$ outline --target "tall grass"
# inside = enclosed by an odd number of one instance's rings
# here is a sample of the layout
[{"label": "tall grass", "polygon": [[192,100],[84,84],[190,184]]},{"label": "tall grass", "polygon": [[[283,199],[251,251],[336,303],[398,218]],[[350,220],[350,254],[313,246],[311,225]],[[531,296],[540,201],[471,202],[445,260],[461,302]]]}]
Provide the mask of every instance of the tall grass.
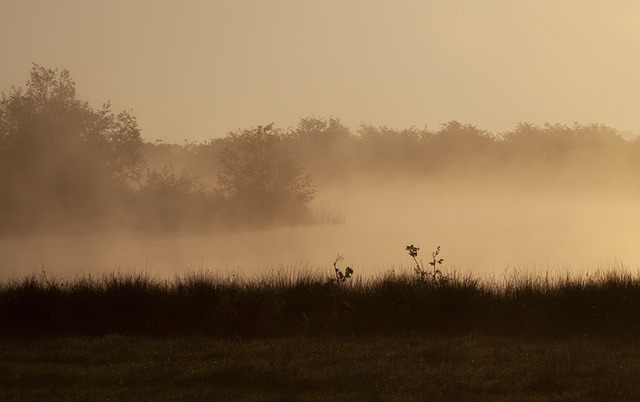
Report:
[{"label": "tall grass", "polygon": [[514,273],[501,279],[480,278],[469,275],[449,274],[446,281],[421,280],[410,272],[400,273],[390,272],[366,279],[356,276],[345,281],[332,280],[328,275],[311,269],[272,271],[265,275],[249,278],[239,275],[224,275],[203,271],[188,273],[170,280],[163,280],[146,273],[112,273],[68,278],[52,277],[44,273],[6,280],[0,284],[0,336],[101,335],[111,333],[162,336],[206,334],[225,337],[238,336],[319,335],[327,334],[355,335],[417,332],[438,335],[474,333],[526,336],[640,336],[640,275],[619,266],[590,274],[549,276],[545,274]]}]

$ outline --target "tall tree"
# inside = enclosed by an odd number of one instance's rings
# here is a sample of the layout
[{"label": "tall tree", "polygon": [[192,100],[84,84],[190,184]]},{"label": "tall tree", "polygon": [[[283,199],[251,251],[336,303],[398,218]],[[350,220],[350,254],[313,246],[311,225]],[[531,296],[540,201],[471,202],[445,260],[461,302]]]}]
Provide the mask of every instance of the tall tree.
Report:
[{"label": "tall tree", "polygon": [[85,101],[78,99],[73,81],[68,70],[53,70],[34,64],[25,89],[13,87],[2,92],[0,102],[0,216],[5,224],[12,219],[17,225],[40,222],[47,216],[55,216],[61,219],[72,220],[74,216],[85,218],[95,213],[99,200],[104,206],[105,196],[125,187],[140,176],[144,161],[141,151],[142,141],[135,117],[126,111],[113,115],[107,102],[101,109],[95,110]]}]

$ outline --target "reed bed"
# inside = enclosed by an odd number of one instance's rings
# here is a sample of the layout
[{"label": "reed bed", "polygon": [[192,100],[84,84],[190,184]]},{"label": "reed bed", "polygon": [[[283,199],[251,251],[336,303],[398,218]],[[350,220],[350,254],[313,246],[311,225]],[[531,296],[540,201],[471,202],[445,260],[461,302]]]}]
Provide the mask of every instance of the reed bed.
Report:
[{"label": "reed bed", "polygon": [[169,280],[155,277],[146,272],[116,272],[70,278],[53,277],[43,272],[0,282],[0,336],[42,337],[66,335],[96,335],[114,334],[158,336],[207,335],[221,337],[260,337],[302,335],[312,336],[329,334],[343,336],[403,333],[417,333],[439,335],[461,335],[473,333],[510,336],[588,336],[631,337],[640,335],[640,274],[620,265],[584,274],[551,275],[515,271],[498,279],[449,273],[436,278],[420,277],[411,272],[389,272],[366,278],[356,276],[340,279],[309,268],[272,271],[252,278],[239,274],[221,274],[202,270],[188,273]]}]

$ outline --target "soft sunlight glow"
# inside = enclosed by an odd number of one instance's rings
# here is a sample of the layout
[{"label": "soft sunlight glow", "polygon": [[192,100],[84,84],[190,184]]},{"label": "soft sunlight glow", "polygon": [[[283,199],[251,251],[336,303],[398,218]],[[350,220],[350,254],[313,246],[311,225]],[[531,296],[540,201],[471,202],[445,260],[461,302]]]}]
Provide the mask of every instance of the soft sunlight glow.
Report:
[{"label": "soft sunlight glow", "polygon": [[66,0],[54,2],[7,2],[0,17],[0,51],[3,56],[0,89],[23,81],[31,63],[69,69],[77,82],[81,96],[97,106],[111,98],[115,109],[131,108],[138,117],[145,139],[180,143],[186,138],[197,141],[223,136],[229,131],[273,122],[282,127],[294,126],[302,115],[336,116],[354,129],[362,122],[399,128],[413,125],[434,127],[453,119],[496,132],[506,131],[519,121],[573,123],[599,122],[621,130],[640,132],[640,119],[636,109],[640,101],[640,62],[639,3],[632,1],[606,2],[591,1],[479,2],[472,0],[428,2],[421,1],[389,2],[351,1],[194,1],[179,3],[169,1],[93,2]]}]

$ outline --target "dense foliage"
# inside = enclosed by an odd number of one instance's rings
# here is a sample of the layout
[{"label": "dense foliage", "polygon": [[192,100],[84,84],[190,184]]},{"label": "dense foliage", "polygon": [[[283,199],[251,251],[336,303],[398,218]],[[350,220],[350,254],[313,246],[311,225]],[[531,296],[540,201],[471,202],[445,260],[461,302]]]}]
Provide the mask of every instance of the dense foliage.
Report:
[{"label": "dense foliage", "polygon": [[34,65],[25,90],[13,87],[2,94],[0,105],[0,234],[53,232],[57,234],[68,231],[81,233],[106,229],[154,231],[198,230],[209,231],[222,227],[280,223],[295,223],[309,221],[309,204],[315,194],[311,179],[283,145],[281,136],[269,126],[229,134],[225,141],[225,147],[205,156],[222,166],[217,187],[209,186],[195,176],[183,171],[177,174],[171,163],[149,167],[145,160],[143,144],[135,117],[127,110],[114,116],[108,103],[97,111],[76,96],[75,85],[67,70],[57,71]]},{"label": "dense foliage", "polygon": [[113,230],[166,231],[213,231],[237,227],[308,223],[334,219],[312,204],[316,193],[328,188],[345,192],[354,181],[374,184],[402,181],[432,189],[434,184],[475,185],[477,189],[489,182],[511,189],[566,191],[587,190],[599,192],[613,190],[636,192],[640,189],[640,139],[622,139],[614,129],[600,124],[575,125],[547,124],[540,126],[520,122],[511,132],[489,133],[474,126],[451,121],[434,130],[412,127],[400,130],[363,124],[354,132],[335,118],[302,118],[296,127],[284,130],[269,125],[240,130],[202,143],[165,144],[160,141],[144,144],[135,118],[128,110],[115,115],[107,104],[97,111],[76,96],[74,83],[68,71],[57,71],[34,65],[25,89],[13,87],[3,93],[0,102],[0,234]]},{"label": "dense foliage", "polygon": [[223,168],[218,177],[219,188],[225,198],[232,206],[236,216],[245,216],[257,222],[274,217],[290,217],[292,221],[303,219],[307,212],[305,208],[314,196],[314,189],[309,175],[304,174],[302,168],[297,160],[293,159],[282,145],[282,135],[270,125],[256,129],[230,133],[226,139],[226,146],[221,153],[220,160]]},{"label": "dense foliage", "polygon": [[126,111],[114,115],[107,103],[98,111],[76,97],[75,86],[67,70],[59,72],[34,65],[25,90],[14,87],[3,93],[0,102],[0,217],[2,229],[25,230],[61,224],[75,226],[94,221],[91,217],[106,212],[108,200],[139,178],[143,167],[142,141],[135,117]]},{"label": "dense foliage", "polygon": [[[339,119],[310,117],[301,119],[297,127],[286,130],[273,130],[292,155],[296,157],[319,186],[347,184],[354,180],[366,180],[377,183],[402,180],[411,181],[417,185],[449,180],[467,183],[471,180],[500,182],[507,186],[525,186],[533,189],[563,187],[570,191],[579,188],[616,187],[634,191],[640,189],[640,139],[623,139],[615,129],[599,124],[575,125],[549,124],[539,126],[528,123],[518,123],[513,130],[502,133],[490,133],[474,126],[453,121],[445,123],[437,130],[410,128],[400,130],[363,124],[354,132],[342,124]],[[234,140],[228,137],[199,143],[173,144],[145,144],[145,152],[151,165],[170,163],[205,178],[215,177],[222,169],[219,163],[211,163],[212,157],[230,145]]]}]

